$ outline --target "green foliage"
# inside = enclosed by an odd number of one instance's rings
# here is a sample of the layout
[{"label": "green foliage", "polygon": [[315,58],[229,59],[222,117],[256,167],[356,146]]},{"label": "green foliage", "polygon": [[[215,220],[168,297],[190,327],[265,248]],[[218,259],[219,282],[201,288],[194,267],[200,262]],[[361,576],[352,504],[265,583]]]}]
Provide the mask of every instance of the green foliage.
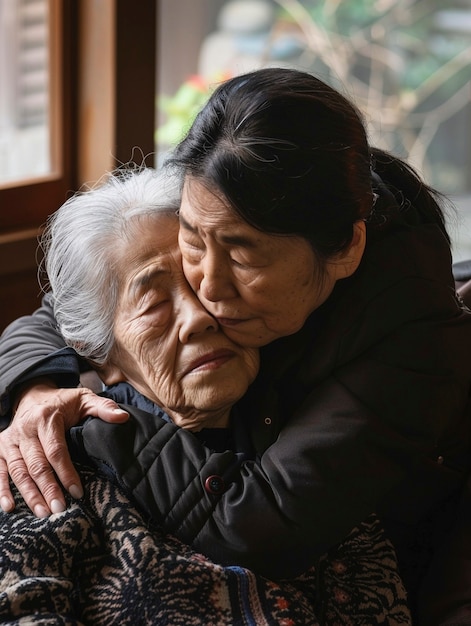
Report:
[{"label": "green foliage", "polygon": [[156,130],[156,141],[161,145],[172,146],[180,141],[198,113],[209,97],[210,89],[209,85],[199,76],[191,76],[188,80],[181,85],[173,96],[163,95],[159,95],[158,102],[159,109],[166,115],[166,121]]},{"label": "green foliage", "polygon": [[[277,62],[274,52],[277,38],[293,38],[301,52],[298,59],[292,58],[288,63],[314,72],[338,88],[344,87],[366,115],[372,142],[405,156],[435,184],[447,190],[447,183],[442,180],[444,171],[457,171],[450,160],[464,158],[465,146],[458,148],[455,141],[452,151],[443,150],[443,137],[449,134],[448,127],[456,134],[456,125],[449,121],[469,105],[469,87],[471,80],[471,51],[468,34],[443,30],[437,20],[438,11],[454,8],[441,0],[273,0],[278,8],[270,31],[266,33],[266,45],[263,49],[263,58],[254,59],[254,67]],[[159,110],[165,114],[165,121],[156,132],[159,145],[171,146],[179,141],[209,96],[210,84],[198,76],[193,76],[182,84],[173,96],[161,96],[158,100]],[[221,67],[221,74],[228,69]]]}]

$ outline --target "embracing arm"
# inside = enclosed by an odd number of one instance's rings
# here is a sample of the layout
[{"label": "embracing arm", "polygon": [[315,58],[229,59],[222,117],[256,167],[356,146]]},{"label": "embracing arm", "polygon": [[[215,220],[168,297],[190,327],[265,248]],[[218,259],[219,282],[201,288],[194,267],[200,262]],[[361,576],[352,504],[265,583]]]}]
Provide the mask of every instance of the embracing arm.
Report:
[{"label": "embracing arm", "polygon": [[[470,313],[465,312],[447,319],[419,319],[403,325],[340,366],[336,364],[330,375],[316,385],[299,409],[291,416],[275,441],[257,459],[247,460],[232,452],[214,453],[204,447],[192,434],[129,407],[137,419],[122,426],[104,424],[95,419],[87,423],[82,434],[85,451],[105,468],[113,467],[120,481],[144,509],[166,529],[220,563],[238,563],[274,578],[299,573],[328,548],[342,540],[353,527],[377,509],[414,525],[460,487],[465,469],[460,463],[471,429],[465,411],[471,377],[467,347],[471,339]],[[359,329],[352,329],[353,341]]]},{"label": "embracing arm", "polygon": [[[7,327],[0,339],[0,390],[4,429],[0,434],[0,505],[3,510],[10,511],[14,508],[14,502],[10,489],[8,478],[10,474],[30,508],[40,517],[64,508],[65,502],[63,492],[56,480],[55,474],[69,492],[79,498],[82,493],[80,480],[70,459],[65,440],[65,431],[88,415],[95,415],[104,419],[121,421],[127,418],[127,414],[117,410],[117,406],[112,400],[98,397],[88,389],[78,387],[81,369],[88,368],[72,349],[66,347],[63,339],[56,329],[50,295],[46,295],[43,300],[43,306],[31,315],[20,318]],[[15,417],[9,424],[13,412]]]},{"label": "embracing arm", "polygon": [[[38,376],[57,375],[59,386],[74,386],[78,385],[79,368],[77,358],[72,351],[66,349],[66,344],[57,329],[53,313],[50,293],[43,297],[42,306],[31,315],[20,317],[9,325],[3,332],[0,338],[0,390],[2,414],[7,414],[11,407],[11,399],[10,394],[16,386]],[[50,361],[53,354],[57,354],[55,367]]]},{"label": "embracing arm", "polygon": [[[230,451],[215,453],[204,447],[191,433],[130,406],[124,406],[133,417],[120,427],[89,419],[83,429],[72,430],[73,444],[108,475],[112,467],[118,481],[148,514],[164,528],[217,562],[242,565],[274,578],[296,575],[307,569],[329,547],[338,543],[360,522],[374,510],[374,499],[380,487],[386,490],[393,477],[387,470],[377,471],[378,451],[368,450],[368,436],[351,421],[351,433],[335,434],[335,424],[314,434],[326,440],[312,441],[306,434],[302,420],[286,428],[279,441],[272,445],[258,461],[247,460]],[[346,467],[355,479],[353,487],[345,473]],[[296,443],[290,442],[291,437],[297,437]]]}]

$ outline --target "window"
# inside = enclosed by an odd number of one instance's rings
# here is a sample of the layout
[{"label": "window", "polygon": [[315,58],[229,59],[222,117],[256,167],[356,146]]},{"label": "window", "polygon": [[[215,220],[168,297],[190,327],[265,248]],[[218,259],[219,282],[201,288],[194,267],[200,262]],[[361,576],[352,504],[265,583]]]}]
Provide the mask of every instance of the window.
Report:
[{"label": "window", "polygon": [[0,184],[49,175],[58,164],[52,152],[53,138],[56,133],[53,125],[57,117],[52,115],[53,109],[58,109],[56,100],[58,94],[53,83],[58,73],[51,71],[55,38],[57,34],[56,24],[51,23],[55,17],[47,0],[19,0],[15,2],[0,0]]},{"label": "window", "polygon": [[66,0],[0,0],[0,234],[21,229],[37,228],[53,210],[64,201],[68,190],[73,189],[71,147],[73,134],[72,115],[72,100],[75,56],[74,6]]},{"label": "window", "polygon": [[[20,315],[29,313],[41,303],[36,264],[37,236],[47,217],[84,183],[91,184],[117,165],[139,155],[151,155],[146,162],[150,163],[154,151],[156,54],[155,50],[156,32],[155,26],[156,4],[154,0],[132,3],[127,0],[0,0],[0,144],[9,142],[0,171],[0,302],[9,304],[0,308],[0,330]],[[16,141],[27,146],[20,158],[7,153],[17,148]]]},{"label": "window", "polygon": [[75,90],[77,82],[76,63],[76,4],[70,0],[0,0],[0,295],[0,332],[7,323],[20,315],[29,313],[40,304],[40,295],[36,265],[37,235],[47,216],[62,204],[70,191],[76,188],[73,163]]}]

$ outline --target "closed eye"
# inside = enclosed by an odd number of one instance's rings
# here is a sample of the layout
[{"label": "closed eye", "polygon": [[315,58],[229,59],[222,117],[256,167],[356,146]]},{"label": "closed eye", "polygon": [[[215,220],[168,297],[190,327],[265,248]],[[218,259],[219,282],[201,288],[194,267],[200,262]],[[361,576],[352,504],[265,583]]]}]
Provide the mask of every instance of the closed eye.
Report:
[{"label": "closed eye", "polygon": [[235,266],[242,269],[247,269],[250,267],[247,263],[240,261],[237,260],[231,257],[231,263]]},{"label": "closed eye", "polygon": [[165,328],[171,318],[172,308],[172,304],[170,300],[163,300],[150,304],[141,314],[141,318],[148,321],[147,322],[150,326],[157,327],[161,327]]},{"label": "closed eye", "polygon": [[185,260],[192,262],[200,261],[204,255],[205,248],[201,241],[191,241],[180,239],[180,246],[182,255]]}]

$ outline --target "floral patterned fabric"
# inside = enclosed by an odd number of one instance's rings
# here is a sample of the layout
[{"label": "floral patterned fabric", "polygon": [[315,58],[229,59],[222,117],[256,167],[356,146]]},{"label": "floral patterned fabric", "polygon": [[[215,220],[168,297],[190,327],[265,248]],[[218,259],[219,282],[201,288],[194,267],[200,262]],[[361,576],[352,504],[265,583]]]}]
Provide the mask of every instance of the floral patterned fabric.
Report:
[{"label": "floral patterned fabric", "polygon": [[69,501],[66,512],[42,519],[35,518],[17,496],[17,508],[13,514],[0,514],[0,624],[63,626],[81,625],[158,626],[315,626],[322,624],[332,626],[385,624],[389,626],[410,624],[410,618],[392,547],[384,537],[378,520],[371,518],[350,534],[346,541],[323,557],[317,567],[295,580],[275,583],[242,568],[216,565],[186,546],[149,525],[119,488],[87,469],[81,472],[86,494],[82,501]]}]

